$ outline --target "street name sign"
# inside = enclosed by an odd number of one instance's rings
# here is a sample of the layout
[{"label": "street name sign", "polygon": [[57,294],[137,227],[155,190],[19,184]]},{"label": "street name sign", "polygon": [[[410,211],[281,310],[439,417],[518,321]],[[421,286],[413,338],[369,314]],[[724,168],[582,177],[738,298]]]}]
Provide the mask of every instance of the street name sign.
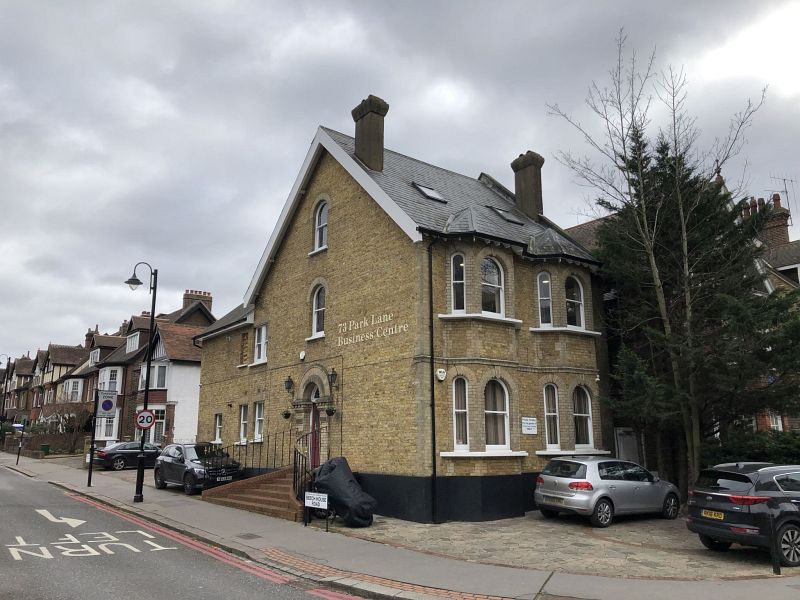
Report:
[{"label": "street name sign", "polygon": [[328,506],[328,494],[323,493],[305,492],[305,506],[317,509],[323,509],[327,510]]}]

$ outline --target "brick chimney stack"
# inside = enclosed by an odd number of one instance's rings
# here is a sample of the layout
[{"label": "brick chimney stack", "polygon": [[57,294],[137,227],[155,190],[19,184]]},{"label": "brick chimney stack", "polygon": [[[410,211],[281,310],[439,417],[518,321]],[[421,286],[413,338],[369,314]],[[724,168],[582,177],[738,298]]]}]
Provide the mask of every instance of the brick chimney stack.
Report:
[{"label": "brick chimney stack", "polygon": [[788,222],[790,213],[787,209],[782,207],[779,193],[774,193],[771,199],[772,209],[772,213],[764,227],[762,235],[766,244],[771,247],[774,247],[789,243],[789,235]]},{"label": "brick chimney stack", "polygon": [[389,106],[385,101],[371,94],[350,112],[355,123],[355,155],[365,166],[374,171],[382,171],[384,154],[384,118],[388,112]]},{"label": "brick chimney stack", "polygon": [[513,161],[511,166],[515,174],[515,197],[517,207],[528,216],[537,222],[543,213],[542,185],[541,168],[546,160],[540,155],[530,150]]},{"label": "brick chimney stack", "polygon": [[212,294],[209,292],[197,290],[190,290],[186,289],[184,293],[183,298],[183,304],[182,308],[185,309],[190,306],[196,301],[200,301],[211,313],[213,300],[212,298]]},{"label": "brick chimney stack", "polygon": [[84,348],[89,349],[91,346],[95,333],[91,328],[89,328],[86,333],[85,338]]}]

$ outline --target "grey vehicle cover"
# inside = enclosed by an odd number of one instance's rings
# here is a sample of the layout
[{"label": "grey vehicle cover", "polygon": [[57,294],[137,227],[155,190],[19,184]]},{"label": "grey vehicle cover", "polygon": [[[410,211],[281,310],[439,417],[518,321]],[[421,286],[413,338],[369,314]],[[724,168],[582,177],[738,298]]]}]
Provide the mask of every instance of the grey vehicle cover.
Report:
[{"label": "grey vehicle cover", "polygon": [[314,487],[317,492],[328,494],[329,506],[333,508],[349,527],[366,527],[372,524],[374,511],[378,502],[371,496],[362,490],[355,478],[346,459],[342,457],[336,457],[324,463],[316,472]]}]

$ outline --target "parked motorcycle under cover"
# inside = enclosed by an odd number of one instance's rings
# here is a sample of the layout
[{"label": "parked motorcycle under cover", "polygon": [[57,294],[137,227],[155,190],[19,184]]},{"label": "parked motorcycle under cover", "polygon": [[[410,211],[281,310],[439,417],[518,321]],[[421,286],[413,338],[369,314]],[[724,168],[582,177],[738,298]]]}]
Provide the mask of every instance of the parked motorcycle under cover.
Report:
[{"label": "parked motorcycle under cover", "polygon": [[324,463],[317,471],[314,486],[317,492],[328,494],[329,507],[333,508],[349,527],[366,527],[372,524],[374,511],[377,506],[377,501],[371,496],[362,490],[355,478],[346,459],[342,457],[336,457]]}]

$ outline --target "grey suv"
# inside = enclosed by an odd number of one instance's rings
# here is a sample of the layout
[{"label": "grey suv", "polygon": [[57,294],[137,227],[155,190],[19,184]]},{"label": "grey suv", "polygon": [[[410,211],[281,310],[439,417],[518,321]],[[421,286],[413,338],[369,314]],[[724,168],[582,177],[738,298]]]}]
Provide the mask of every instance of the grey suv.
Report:
[{"label": "grey suv", "polygon": [[535,501],[542,515],[547,518],[553,518],[563,511],[588,516],[595,527],[606,527],[610,525],[615,515],[643,513],[657,513],[667,519],[676,519],[680,506],[678,491],[675,485],[660,479],[636,463],[603,457],[576,457],[551,460],[537,478],[535,493]]},{"label": "grey suv", "polygon": [[198,443],[196,444],[172,444],[167,446],[157,458],[154,469],[154,483],[156,488],[163,489],[170,483],[182,485],[186,494],[191,495],[202,489],[230,482],[239,476],[240,464],[226,455],[215,445],[208,443]]}]

